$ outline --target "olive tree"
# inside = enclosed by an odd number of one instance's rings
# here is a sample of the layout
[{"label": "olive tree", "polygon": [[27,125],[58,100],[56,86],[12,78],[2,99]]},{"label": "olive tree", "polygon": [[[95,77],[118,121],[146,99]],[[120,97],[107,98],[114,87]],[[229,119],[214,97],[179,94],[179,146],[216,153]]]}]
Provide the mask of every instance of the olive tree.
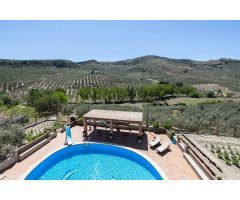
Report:
[{"label": "olive tree", "polygon": [[15,149],[23,144],[26,136],[24,130],[22,126],[15,124],[17,125],[9,125],[0,127],[0,161],[1,161],[7,158]]}]

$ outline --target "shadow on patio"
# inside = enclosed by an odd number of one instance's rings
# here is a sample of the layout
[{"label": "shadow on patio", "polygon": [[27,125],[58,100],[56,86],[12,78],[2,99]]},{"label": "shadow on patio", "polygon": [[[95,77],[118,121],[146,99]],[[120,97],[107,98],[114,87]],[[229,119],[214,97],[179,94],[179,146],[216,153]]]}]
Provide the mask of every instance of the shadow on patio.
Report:
[{"label": "shadow on patio", "polygon": [[137,149],[146,150],[147,152],[148,148],[148,138],[145,132],[143,133],[142,137],[142,141],[139,145],[138,142],[137,138],[138,136],[138,132],[136,131],[121,130],[120,132],[118,131],[113,131],[113,135],[111,141],[109,138],[109,130],[107,129],[97,129],[95,130],[89,131],[88,137],[88,141],[97,142],[103,142],[115,144],[133,148]]}]

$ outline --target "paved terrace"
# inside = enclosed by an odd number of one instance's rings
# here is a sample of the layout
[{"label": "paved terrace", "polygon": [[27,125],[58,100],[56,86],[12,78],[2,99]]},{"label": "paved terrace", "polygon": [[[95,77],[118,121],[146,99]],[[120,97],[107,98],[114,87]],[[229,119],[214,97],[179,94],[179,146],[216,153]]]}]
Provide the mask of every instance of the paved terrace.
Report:
[{"label": "paved terrace", "polygon": [[[143,133],[143,141],[141,144],[137,144],[136,138],[139,131],[131,131],[131,133],[127,130],[120,133],[114,129],[113,138],[111,142],[117,144],[134,148],[149,156],[152,160],[156,162],[165,173],[170,180],[193,180],[200,179],[191,167],[184,158],[182,152],[177,145],[171,144],[170,150],[163,155],[158,154],[148,146],[148,141],[150,141],[156,136],[153,132],[147,135]],[[11,180],[20,179],[32,165],[36,163],[45,156],[57,149],[64,146],[65,138],[65,133],[58,133],[58,136],[49,143],[39,150],[21,162],[17,163],[11,168],[5,171],[3,174],[5,176],[4,180]],[[91,141],[108,142],[108,137],[109,129],[104,128],[95,130],[91,127],[93,131],[89,131],[89,140]],[[75,126],[72,130],[73,143],[78,143],[83,141],[82,135],[83,127]],[[166,135],[161,135],[163,141],[170,140]]]}]

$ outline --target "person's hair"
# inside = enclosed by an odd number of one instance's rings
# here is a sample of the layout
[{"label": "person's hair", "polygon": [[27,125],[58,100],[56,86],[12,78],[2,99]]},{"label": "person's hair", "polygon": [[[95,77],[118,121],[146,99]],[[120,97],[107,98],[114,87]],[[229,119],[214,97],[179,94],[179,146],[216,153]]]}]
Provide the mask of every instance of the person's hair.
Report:
[{"label": "person's hair", "polygon": [[77,119],[76,118],[72,116],[71,118],[70,116],[70,121],[73,122]]}]

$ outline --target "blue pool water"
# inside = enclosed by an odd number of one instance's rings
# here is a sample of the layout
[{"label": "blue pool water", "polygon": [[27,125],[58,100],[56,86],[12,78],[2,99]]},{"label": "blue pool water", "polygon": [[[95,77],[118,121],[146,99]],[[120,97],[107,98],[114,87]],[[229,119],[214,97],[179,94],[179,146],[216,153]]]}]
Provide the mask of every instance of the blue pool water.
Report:
[{"label": "blue pool water", "polygon": [[26,176],[25,180],[162,180],[163,178],[150,162],[140,155],[134,152],[127,149],[112,145],[91,143],[89,144],[79,144],[70,146],[62,149],[54,153],[47,158],[43,161],[37,166]]}]

